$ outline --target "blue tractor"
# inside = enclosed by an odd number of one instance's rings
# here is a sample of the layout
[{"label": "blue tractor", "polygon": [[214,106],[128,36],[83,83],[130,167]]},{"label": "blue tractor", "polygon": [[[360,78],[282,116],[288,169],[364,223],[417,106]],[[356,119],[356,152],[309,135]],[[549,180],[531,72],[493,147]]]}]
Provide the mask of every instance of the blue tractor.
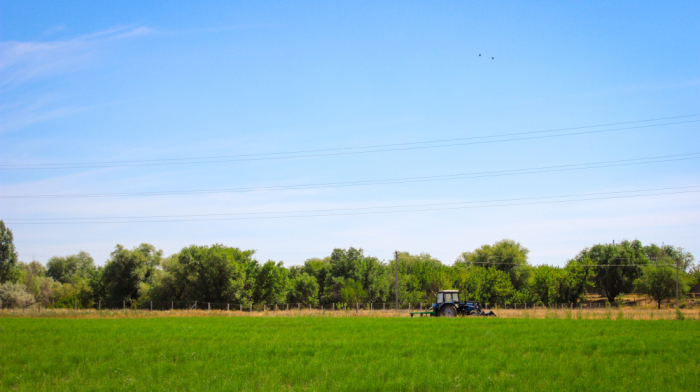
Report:
[{"label": "blue tractor", "polygon": [[437,301],[431,306],[430,310],[423,312],[415,312],[411,313],[411,318],[415,315],[427,315],[431,317],[446,317],[467,316],[472,315],[481,316],[496,317],[493,311],[488,312],[488,313],[483,310],[478,302],[467,301],[465,302],[460,301],[458,290],[442,290],[437,293]]}]

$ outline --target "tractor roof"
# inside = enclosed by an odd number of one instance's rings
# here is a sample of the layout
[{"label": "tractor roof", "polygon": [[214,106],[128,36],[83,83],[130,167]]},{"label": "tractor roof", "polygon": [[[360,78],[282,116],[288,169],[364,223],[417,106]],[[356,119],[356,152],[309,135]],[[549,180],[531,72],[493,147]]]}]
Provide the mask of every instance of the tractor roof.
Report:
[{"label": "tractor roof", "polygon": [[440,290],[439,293],[457,293],[460,291],[458,290]]}]

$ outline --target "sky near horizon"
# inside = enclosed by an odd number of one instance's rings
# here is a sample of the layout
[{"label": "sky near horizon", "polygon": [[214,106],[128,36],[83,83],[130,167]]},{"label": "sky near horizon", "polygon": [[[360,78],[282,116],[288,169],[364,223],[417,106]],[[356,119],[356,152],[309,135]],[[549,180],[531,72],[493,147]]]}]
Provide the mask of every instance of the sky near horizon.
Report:
[{"label": "sky near horizon", "polygon": [[585,247],[626,239],[680,246],[700,255],[700,4],[696,1],[658,2],[162,2],[0,1],[0,6],[0,217],[12,231],[22,262],[87,251],[102,265],[117,243],[131,248],[146,241],[171,254],[188,245],[223,244],[257,251],[256,258],[300,265],[307,258],[328,256],[334,248],[362,247],[367,255],[390,259],[394,250],[429,254],[450,265],[459,254],[508,237],[529,248],[531,264],[563,265]]}]

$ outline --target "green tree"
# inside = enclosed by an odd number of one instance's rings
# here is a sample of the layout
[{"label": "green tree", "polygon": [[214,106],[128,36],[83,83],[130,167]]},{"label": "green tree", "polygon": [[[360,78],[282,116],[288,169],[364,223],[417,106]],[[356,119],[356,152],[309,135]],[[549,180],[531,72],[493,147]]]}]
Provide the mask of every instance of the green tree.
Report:
[{"label": "green tree", "polygon": [[326,278],[330,270],[330,259],[331,258],[327,257],[323,259],[316,258],[312,258],[305,261],[304,265],[301,269],[301,272],[308,274],[314,278],[318,284],[319,287],[317,297],[317,304],[324,298],[324,285],[326,281]]},{"label": "green tree", "polygon": [[6,282],[15,282],[17,278],[17,270],[16,270],[18,258],[13,241],[13,234],[11,230],[5,226],[4,221],[0,220],[0,284]]},{"label": "green tree", "polygon": [[290,289],[288,295],[288,302],[291,303],[312,304],[313,305],[318,304],[318,297],[319,285],[315,277],[305,272],[302,272],[295,275],[295,277],[291,280]]},{"label": "green tree", "polygon": [[489,302],[497,303],[510,302],[509,300],[515,293],[515,289],[512,285],[510,275],[504,271],[493,268],[488,268],[482,290],[485,299]]},{"label": "green tree", "polygon": [[485,289],[484,284],[486,277],[487,269],[473,265],[461,264],[456,264],[454,268],[455,270],[454,287],[460,290],[461,297],[466,300],[471,300],[481,302],[485,302],[488,300],[484,290]]},{"label": "green tree", "polygon": [[117,245],[112,253],[110,258],[105,266],[101,277],[104,285],[104,289],[108,300],[136,300],[143,291],[141,286],[145,284],[150,284],[154,276],[157,267],[160,263],[162,255],[162,251],[149,244],[142,244],[129,251],[121,245]]},{"label": "green tree", "polygon": [[498,303],[511,302],[511,298],[516,292],[511,282],[509,274],[505,271],[499,270],[493,267],[485,268],[469,265],[458,266],[457,275],[455,281],[455,285],[460,291],[464,299],[469,299],[481,302]]},{"label": "green tree", "polygon": [[[422,253],[418,255],[412,255],[407,252],[398,253],[400,289],[400,298],[402,302],[418,303],[421,302],[431,302],[435,300],[436,294],[439,290],[452,288],[452,280],[450,276],[450,269],[439,261],[426,253]],[[393,271],[395,267],[392,261],[389,267],[389,274],[394,275]]]},{"label": "green tree", "polygon": [[328,268],[324,283],[323,302],[342,302],[341,291],[345,284],[351,280],[357,282],[361,282],[362,287],[367,296],[366,299],[371,302],[382,302],[386,300],[388,296],[390,283],[387,266],[374,257],[364,256],[362,249],[356,249],[352,247],[346,250],[342,249],[334,249],[331,255],[328,259]]},{"label": "green tree", "polygon": [[246,263],[253,263],[254,250],[243,251],[238,248],[227,247],[220,244],[215,244],[211,246],[191,246],[184,248],[177,254],[165,259],[162,263],[162,273],[157,274],[151,290],[153,298],[183,300],[196,300],[210,302],[234,302],[244,305],[250,304],[252,295],[251,291],[246,291]]},{"label": "green tree", "polygon": [[529,250],[517,242],[508,239],[504,239],[492,245],[482,245],[481,247],[470,252],[463,252],[456,261],[456,263],[465,264],[473,264],[487,268],[494,268],[501,271],[510,272],[520,265],[527,265]]},{"label": "green tree", "polygon": [[358,281],[351,279],[347,279],[344,284],[340,291],[340,298],[342,303],[349,304],[353,304],[363,302],[367,299],[367,294],[363,287],[362,283]]},{"label": "green tree", "polygon": [[597,244],[590,248],[586,248],[579,253],[575,259],[582,262],[588,260],[589,263],[594,265],[593,270],[597,286],[603,289],[608,300],[612,303],[619,295],[632,292],[634,285],[634,281],[642,274],[642,267],[648,264],[648,260],[645,254],[641,242],[637,240],[631,241],[626,240],[617,244]]},{"label": "green tree", "polygon": [[560,286],[564,277],[564,271],[559,268],[546,265],[541,265],[534,270],[531,288],[532,290],[538,297],[541,302],[548,305],[554,304],[560,301]]},{"label": "green tree", "polygon": [[680,247],[676,247],[671,245],[667,245],[659,246],[655,244],[650,244],[649,246],[645,246],[644,249],[645,255],[651,260],[660,260],[666,258],[666,262],[679,265],[681,271],[688,272],[694,265],[694,257],[691,253]]},{"label": "green tree", "polygon": [[595,276],[593,268],[590,267],[591,261],[587,259],[578,260],[573,259],[568,261],[566,266],[563,270],[563,276],[559,288],[559,298],[560,302],[569,303],[576,303],[584,300],[588,290],[594,287],[593,280]]},{"label": "green tree", "polygon": [[290,287],[290,283],[287,269],[284,267],[282,262],[276,263],[273,261],[268,261],[261,267],[256,279],[254,294],[255,303],[278,304],[284,303]]},{"label": "green tree", "polygon": [[47,263],[47,275],[57,281],[63,283],[68,283],[89,279],[93,276],[95,269],[94,261],[90,254],[81,250],[78,254],[63,257],[59,256],[54,256],[49,259]]},{"label": "green tree", "polygon": [[569,303],[575,303],[585,298],[586,290],[593,285],[590,280],[591,272],[591,268],[586,265],[587,261],[570,260],[564,268],[550,266],[544,265],[536,267],[533,274],[530,288],[540,301],[546,304]]},{"label": "green tree", "polygon": [[[676,287],[676,269],[668,266],[650,266],[645,268],[641,276],[634,281],[635,290],[639,293],[648,295],[654,299],[657,303],[658,308],[660,309],[662,300],[675,297]],[[684,280],[680,280],[679,285],[679,293],[682,294],[688,291],[689,287]]]}]

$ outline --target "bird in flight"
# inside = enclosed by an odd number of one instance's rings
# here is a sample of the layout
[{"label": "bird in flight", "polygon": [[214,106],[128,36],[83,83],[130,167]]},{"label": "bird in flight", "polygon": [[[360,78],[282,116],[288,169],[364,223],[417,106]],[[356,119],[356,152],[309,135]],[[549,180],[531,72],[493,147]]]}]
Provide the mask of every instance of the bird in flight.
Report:
[{"label": "bird in flight", "polygon": [[492,57],[492,61],[494,58],[495,57]]},{"label": "bird in flight", "polygon": [[481,54],[479,54],[479,57],[481,57]]}]

